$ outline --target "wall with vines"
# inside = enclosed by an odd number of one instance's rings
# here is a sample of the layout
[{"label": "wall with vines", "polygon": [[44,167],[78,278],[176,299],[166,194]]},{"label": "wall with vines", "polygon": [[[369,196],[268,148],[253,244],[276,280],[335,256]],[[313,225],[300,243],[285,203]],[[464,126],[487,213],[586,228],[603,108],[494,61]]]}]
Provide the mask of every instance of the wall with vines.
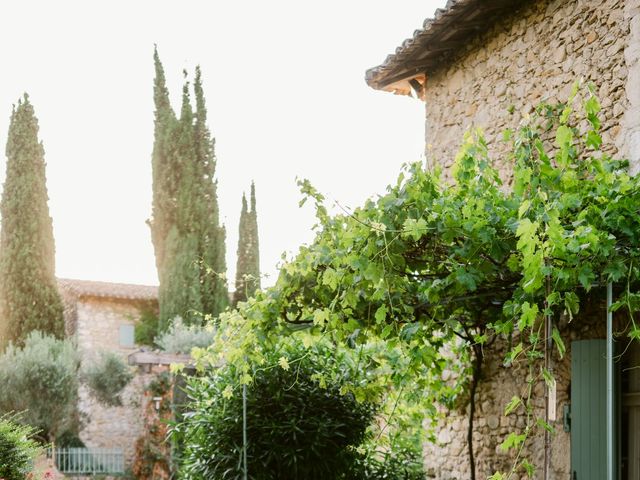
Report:
[{"label": "wall with vines", "polygon": [[540,102],[555,103],[566,100],[576,77],[595,83],[602,104],[601,119],[603,123],[602,135],[609,153],[614,154],[624,136],[621,120],[628,104],[626,89],[630,69],[625,56],[625,48],[630,41],[629,22],[624,10],[629,0],[537,0],[527,2],[465,45],[455,58],[447,59],[442,68],[430,72],[427,87],[427,157],[435,164],[451,166],[462,135],[469,127],[480,126],[486,129],[485,134],[494,158],[499,161],[503,180],[507,179],[511,169],[502,154],[505,150],[499,140],[503,130],[516,124]]},{"label": "wall with vines", "polygon": [[171,443],[167,441],[169,425],[174,419],[173,404],[174,380],[166,367],[154,367],[155,374],[145,388],[142,408],[143,412],[144,432],[135,442],[135,456],[132,470],[137,480],[167,480],[171,478],[172,468],[172,460]]},{"label": "wall with vines", "polygon": [[[512,365],[505,365],[505,360],[514,339],[498,339],[484,350],[483,362],[475,399],[475,417],[473,427],[473,440],[476,474],[476,478],[487,478],[497,471],[509,471],[518,453],[524,458],[528,458],[533,465],[544,465],[544,435],[533,435],[523,451],[505,450],[500,446],[509,433],[524,430],[527,423],[527,413],[525,409],[518,409],[506,415],[505,410],[511,400],[528,394],[527,387],[528,366],[526,362],[516,362]],[[552,356],[553,375],[556,382],[556,420],[548,421],[554,430],[551,440],[551,470],[556,478],[569,478],[571,473],[570,460],[570,434],[563,429],[563,407],[570,404],[571,372],[571,341],[604,338],[606,309],[604,289],[595,288],[583,302],[575,321],[570,322],[566,315],[558,315],[556,325],[559,333],[566,341],[566,351],[561,359],[556,351]],[[471,475],[469,462],[461,462],[459,458],[468,456],[468,444],[470,403],[468,398],[457,408],[450,409],[441,406],[435,442],[425,442],[425,462],[431,475],[438,479],[468,479]],[[541,379],[533,386],[531,404],[538,418],[544,418],[545,406],[545,382]],[[624,318],[617,318],[616,331],[623,332],[625,328]],[[536,368],[544,368],[541,361]]]}]

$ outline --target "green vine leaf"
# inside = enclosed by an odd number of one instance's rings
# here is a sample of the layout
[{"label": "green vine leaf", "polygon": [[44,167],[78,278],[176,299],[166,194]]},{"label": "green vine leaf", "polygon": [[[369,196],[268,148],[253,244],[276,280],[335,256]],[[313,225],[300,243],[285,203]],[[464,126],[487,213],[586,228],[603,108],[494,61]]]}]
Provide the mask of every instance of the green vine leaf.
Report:
[{"label": "green vine leaf", "polygon": [[526,459],[525,459],[521,462],[521,466],[525,471],[526,475],[530,478],[533,478],[535,474],[535,467]]},{"label": "green vine leaf", "polygon": [[503,442],[499,446],[501,450],[506,451],[510,450],[510,449],[519,447],[526,439],[526,434],[516,434],[515,432],[511,432]]},{"label": "green vine leaf", "polygon": [[555,344],[558,351],[558,353],[561,359],[563,358],[566,351],[566,348],[559,331],[555,326],[552,331],[552,338]]},{"label": "green vine leaf", "polygon": [[427,225],[426,221],[422,218],[417,219],[409,218],[404,221],[403,227],[403,236],[406,238],[413,238],[414,241],[418,241],[421,237],[427,230]]},{"label": "green vine leaf", "polygon": [[383,323],[386,319],[386,318],[388,311],[386,305],[382,304],[376,311],[375,314],[375,319],[378,324]]},{"label": "green vine leaf", "polygon": [[579,299],[575,292],[566,292],[564,296],[564,300],[565,310],[569,316],[570,322],[573,318],[573,316],[579,312]]},{"label": "green vine leaf", "polygon": [[536,422],[537,425],[550,433],[554,433],[554,428],[542,418],[538,418]]},{"label": "green vine leaf", "polygon": [[529,304],[529,302],[524,302],[522,306],[522,314],[518,322],[518,326],[519,330],[523,331],[526,329],[532,328],[539,312],[538,306]]},{"label": "green vine leaf", "polygon": [[513,396],[509,403],[507,405],[505,409],[504,413],[505,417],[514,411],[522,404],[522,400],[521,398],[517,396]]}]

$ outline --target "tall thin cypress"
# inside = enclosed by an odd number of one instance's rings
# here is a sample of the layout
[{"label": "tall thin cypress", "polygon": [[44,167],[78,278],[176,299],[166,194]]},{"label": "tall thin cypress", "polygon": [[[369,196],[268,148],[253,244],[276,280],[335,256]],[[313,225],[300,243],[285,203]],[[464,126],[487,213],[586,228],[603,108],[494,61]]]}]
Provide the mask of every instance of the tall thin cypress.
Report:
[{"label": "tall thin cypress", "polygon": [[256,290],[260,289],[260,267],[259,244],[257,213],[256,200],[255,183],[252,181],[251,188],[250,203],[251,209],[249,219],[250,242],[248,265],[249,271],[253,278],[250,293],[252,296]]},{"label": "tall thin cypress", "polygon": [[225,279],[226,267],[226,232],[224,226],[220,225],[217,192],[215,142],[207,125],[207,112],[202,84],[201,68],[197,65],[195,74],[194,89],[196,109],[195,116],[195,131],[196,161],[199,168],[198,175],[198,184],[201,189],[199,196],[202,200],[199,212],[199,223],[200,255],[202,263],[201,276],[203,309],[207,313],[216,315],[227,307],[229,303],[228,285]]},{"label": "tall thin cypress", "polygon": [[246,301],[247,297],[246,280],[246,276],[248,271],[247,266],[248,252],[247,254],[248,234],[248,216],[249,216],[246,197],[243,192],[241,212],[239,223],[239,231],[237,253],[236,273],[235,280],[235,289],[233,297],[233,301],[234,307],[239,302]]},{"label": "tall thin cypress", "polygon": [[248,210],[246,198],[243,193],[242,204],[239,226],[239,234],[237,256],[235,290],[233,300],[235,306],[238,302],[245,301],[250,297],[260,288],[259,246],[256,203],[255,186],[252,181],[250,201],[252,210]]},{"label": "tall thin cypress", "polygon": [[173,136],[177,128],[177,120],[170,103],[164,70],[160,61],[157,49],[154,49],[154,65],[155,69],[154,90],[154,102],[155,106],[154,123],[154,143],[152,157],[152,217],[148,222],[151,228],[151,234],[155,252],[156,264],[160,282],[162,285],[165,268],[165,260],[167,248],[166,242],[171,226],[175,224],[176,208],[177,177],[168,173],[176,170],[175,159],[173,152]]},{"label": "tall thin cypress", "polygon": [[188,323],[200,322],[203,316],[216,316],[229,304],[225,276],[225,229],[220,225],[215,176],[216,160],[214,150],[214,141],[206,124],[207,118],[200,68],[197,68],[193,89],[195,94],[195,113],[192,108],[188,81],[184,86],[179,120],[170,106],[163,69],[156,49],[154,56],[156,75],[154,86],[154,99],[156,108],[153,159],[153,215],[150,221],[160,284],[159,298],[161,327],[165,328],[175,316],[180,316]]},{"label": "tall thin cypress", "polygon": [[49,213],[45,171],[44,148],[38,137],[38,122],[28,97],[26,93],[12,112],[6,148],[6,177],[0,205],[2,219],[0,237],[0,327],[0,340],[9,340],[21,344],[31,331],[36,330],[62,338],[64,334],[63,305],[57,290],[55,275],[55,250],[52,221]]},{"label": "tall thin cypress", "polygon": [[188,84],[184,84],[180,117],[172,130],[173,144],[171,150],[172,162],[179,170],[176,181],[174,222],[170,227],[165,240],[164,269],[161,280],[159,298],[161,323],[165,328],[174,317],[180,316],[188,323],[192,321],[195,313],[204,313],[203,308],[200,275],[198,221],[198,211],[201,207],[197,192],[198,184],[193,181],[197,177],[196,150],[193,139],[193,113],[190,103]]}]

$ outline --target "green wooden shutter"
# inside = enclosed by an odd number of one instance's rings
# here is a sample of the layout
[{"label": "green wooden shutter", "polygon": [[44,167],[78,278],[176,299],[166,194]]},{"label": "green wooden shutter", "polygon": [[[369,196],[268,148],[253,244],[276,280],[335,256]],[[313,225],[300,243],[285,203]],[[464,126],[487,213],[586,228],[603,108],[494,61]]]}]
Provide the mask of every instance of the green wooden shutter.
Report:
[{"label": "green wooden shutter", "polygon": [[120,346],[123,347],[131,348],[135,346],[134,337],[134,325],[121,325],[119,328]]},{"label": "green wooden shutter", "polygon": [[598,339],[572,342],[571,349],[571,454],[572,480],[606,480],[606,345],[606,341]]}]

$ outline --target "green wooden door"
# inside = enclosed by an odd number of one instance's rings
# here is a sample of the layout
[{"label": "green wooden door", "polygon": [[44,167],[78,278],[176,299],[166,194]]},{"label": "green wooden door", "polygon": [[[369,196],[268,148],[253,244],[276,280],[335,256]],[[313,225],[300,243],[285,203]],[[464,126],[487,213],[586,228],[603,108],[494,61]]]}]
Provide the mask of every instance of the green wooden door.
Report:
[{"label": "green wooden door", "polygon": [[606,480],[606,345],[606,341],[598,339],[572,342],[571,351],[571,456],[572,480]]}]

